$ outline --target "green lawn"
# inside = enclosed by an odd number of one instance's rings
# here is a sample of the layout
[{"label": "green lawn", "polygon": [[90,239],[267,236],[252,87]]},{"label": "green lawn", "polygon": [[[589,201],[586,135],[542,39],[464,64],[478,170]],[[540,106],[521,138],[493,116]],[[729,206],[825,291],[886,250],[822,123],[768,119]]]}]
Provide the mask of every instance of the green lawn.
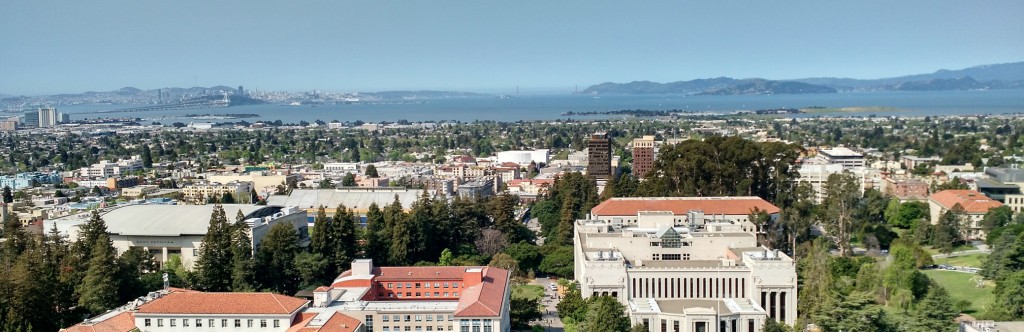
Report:
[{"label": "green lawn", "polygon": [[977,288],[975,282],[970,279],[977,275],[968,273],[940,270],[921,270],[924,273],[937,283],[943,286],[954,301],[965,300],[971,303],[965,311],[971,314],[976,314],[984,309],[992,300],[992,291],[994,287],[994,283],[986,281],[984,288]]},{"label": "green lawn", "polygon": [[541,299],[544,295],[544,288],[539,285],[521,285],[513,286],[513,292],[512,296],[515,297],[533,299]]},{"label": "green lawn", "polygon": [[982,253],[977,253],[979,254],[974,254],[944,258],[938,258],[934,260],[936,265],[946,264],[944,265],[961,266],[966,266],[980,268],[982,263],[983,259],[987,258],[988,254]]}]

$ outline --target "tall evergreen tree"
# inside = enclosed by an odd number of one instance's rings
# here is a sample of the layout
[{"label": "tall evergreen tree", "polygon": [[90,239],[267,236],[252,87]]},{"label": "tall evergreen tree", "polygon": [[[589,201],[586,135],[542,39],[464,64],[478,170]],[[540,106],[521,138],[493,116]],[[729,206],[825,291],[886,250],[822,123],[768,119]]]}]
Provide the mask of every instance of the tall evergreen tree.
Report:
[{"label": "tall evergreen tree", "polygon": [[352,260],[356,258],[358,251],[357,233],[358,229],[356,219],[359,218],[354,212],[343,205],[339,205],[335,215],[336,239],[336,243],[332,258],[332,264],[334,268],[334,276],[350,268]]},{"label": "tall evergreen tree", "polygon": [[383,212],[376,203],[371,203],[367,211],[367,225],[364,234],[364,239],[365,243],[364,252],[365,256],[371,258],[375,264],[383,265],[387,263],[388,251],[390,247],[390,235],[386,232]]},{"label": "tall evergreen tree", "polygon": [[199,250],[199,256],[195,264],[195,275],[196,287],[203,291],[218,292],[230,291],[232,284],[232,233],[222,206],[216,205],[213,210],[207,232],[203,239],[202,245]]},{"label": "tall evergreen tree", "polygon": [[292,225],[285,223],[280,223],[271,227],[262,240],[260,249],[256,252],[256,270],[262,272],[257,276],[261,288],[282,294],[290,295],[296,292],[300,280],[295,264],[295,259],[300,249],[298,243],[298,234]]},{"label": "tall evergreen tree", "polygon": [[625,314],[625,309],[618,301],[611,297],[607,296],[598,296],[589,302],[585,319],[580,326],[580,330],[584,331],[605,332],[625,332],[631,328],[629,319]]},{"label": "tall evergreen tree", "polygon": [[142,150],[142,154],[141,158],[143,163],[144,168],[152,168],[153,166],[153,160],[151,150],[148,144],[144,144]]},{"label": "tall evergreen tree", "polygon": [[249,234],[249,228],[245,221],[244,214],[239,210],[231,229],[231,255],[232,261],[231,282],[231,289],[236,292],[255,291],[255,285],[254,262],[252,252],[252,244]]},{"label": "tall evergreen tree", "polygon": [[94,314],[98,314],[115,307],[120,304],[118,296],[118,280],[117,275],[118,269],[115,259],[115,251],[108,236],[104,233],[97,238],[93,247],[88,265],[88,269],[82,282],[78,289],[79,299],[79,305]]}]

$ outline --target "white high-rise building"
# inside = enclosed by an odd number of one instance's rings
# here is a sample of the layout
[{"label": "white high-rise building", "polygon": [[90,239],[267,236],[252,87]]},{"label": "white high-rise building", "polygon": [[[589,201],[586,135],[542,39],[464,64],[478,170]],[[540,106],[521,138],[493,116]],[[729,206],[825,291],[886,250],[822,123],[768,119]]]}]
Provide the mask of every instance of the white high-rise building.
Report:
[{"label": "white high-rise building", "polygon": [[37,112],[38,112],[38,127],[42,128],[47,127],[53,127],[58,123],[59,119],[55,108],[51,107],[44,108],[39,108]]}]

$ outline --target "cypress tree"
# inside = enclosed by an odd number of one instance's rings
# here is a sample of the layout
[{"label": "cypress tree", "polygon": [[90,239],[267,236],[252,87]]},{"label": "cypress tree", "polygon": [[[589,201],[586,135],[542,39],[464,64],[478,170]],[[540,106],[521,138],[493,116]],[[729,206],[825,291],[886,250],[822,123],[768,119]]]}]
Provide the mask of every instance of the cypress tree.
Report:
[{"label": "cypress tree", "polygon": [[[312,253],[325,260],[326,266],[322,271],[322,275],[318,276],[319,279],[325,282],[337,276],[336,272],[336,266],[332,265],[336,241],[335,237],[336,229],[334,218],[327,218],[324,206],[320,206],[314,221],[314,226],[310,248]],[[335,216],[340,212],[336,211]]]},{"label": "cypress tree", "polygon": [[210,223],[199,252],[200,255],[196,262],[195,271],[196,287],[204,291],[217,292],[230,291],[232,285],[231,228],[228,223],[222,206],[216,205],[211,215]]},{"label": "cypress tree", "polygon": [[117,266],[115,260],[115,253],[108,235],[104,233],[97,238],[92,249],[87,272],[78,290],[79,296],[79,305],[94,314],[98,314],[115,307],[119,304],[118,291]]}]

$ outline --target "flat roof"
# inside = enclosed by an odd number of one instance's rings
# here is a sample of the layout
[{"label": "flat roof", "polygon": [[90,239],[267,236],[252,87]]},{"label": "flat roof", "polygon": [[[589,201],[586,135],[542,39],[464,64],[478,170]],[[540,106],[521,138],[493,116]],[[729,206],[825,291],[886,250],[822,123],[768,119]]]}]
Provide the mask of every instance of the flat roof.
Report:
[{"label": "flat roof", "polygon": [[415,201],[421,197],[424,191],[419,189],[387,188],[369,188],[365,189],[294,189],[290,195],[273,195],[268,200],[268,205],[283,206],[295,206],[301,209],[313,209],[323,206],[327,209],[334,209],[342,204],[350,209],[366,211],[372,203],[376,203],[381,209],[394,202],[396,196],[404,209],[409,209]]},{"label": "flat roof", "polygon": [[[107,225],[108,233],[121,235],[156,236],[205,235],[207,231],[215,205],[130,205],[111,210],[101,215]],[[233,222],[236,214],[240,211],[247,216],[268,206],[230,204],[222,205],[229,222]]]}]

